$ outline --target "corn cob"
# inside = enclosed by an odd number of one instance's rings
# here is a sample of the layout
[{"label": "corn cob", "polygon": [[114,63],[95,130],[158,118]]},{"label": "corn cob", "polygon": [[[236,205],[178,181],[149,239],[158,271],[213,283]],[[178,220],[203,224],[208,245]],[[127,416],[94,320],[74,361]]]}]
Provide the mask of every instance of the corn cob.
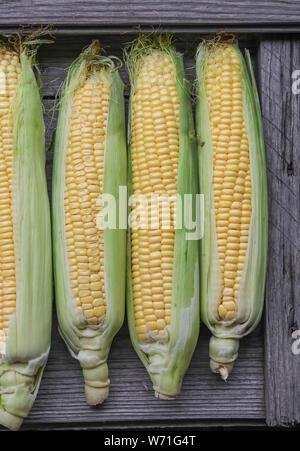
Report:
[{"label": "corn cob", "polygon": [[29,38],[21,44],[14,38],[1,36],[0,49],[0,199],[1,209],[0,232],[0,423],[11,429],[18,429],[31,408],[37,393],[50,348],[52,287],[51,260],[51,235],[49,206],[45,174],[44,129],[41,101],[39,91],[32,67],[34,63],[36,49],[32,48]]},{"label": "corn cob", "polygon": [[246,50],[246,62],[236,44],[227,41],[221,38],[215,42],[204,43],[199,46],[197,57],[198,96],[197,109],[197,132],[200,138],[199,154],[200,164],[200,190],[205,196],[205,228],[204,238],[201,243],[201,316],[213,335],[210,341],[210,364],[212,371],[219,373],[226,380],[238,355],[239,339],[248,334],[254,329],[260,320],[263,306],[267,251],[267,198],[265,161],[260,106],[250,56]]},{"label": "corn cob", "polygon": [[99,55],[99,42],[95,41],[71,65],[63,90],[56,137],[53,182],[53,219],[55,286],[59,326],[63,337],[73,356],[78,359],[83,369],[87,402],[91,405],[101,403],[108,395],[109,380],[108,376],[107,359],[112,339],[123,323],[125,304],[126,231],[118,227],[114,229],[102,228],[100,219],[103,212],[103,194],[113,195],[115,199],[119,199],[119,186],[126,185],[126,143],[124,117],[123,85],[119,76],[113,60]]},{"label": "corn cob", "polygon": [[[179,393],[184,375],[188,366],[197,341],[199,330],[198,259],[198,241],[186,240],[185,229],[174,229],[179,216],[176,202],[171,209],[169,228],[164,229],[164,220],[161,216],[156,228],[152,228],[148,222],[146,229],[138,226],[130,230],[128,241],[128,292],[127,299],[128,317],[131,339],[135,349],[149,373],[152,380],[156,396],[165,399],[174,397]],[[131,90],[129,134],[129,195],[143,195],[148,202],[153,194],[170,198],[177,195],[192,194],[194,201],[198,188],[197,181],[193,127],[193,121],[188,86],[184,76],[182,56],[171,47],[169,37],[160,35],[139,37],[133,44],[131,50],[127,55],[129,70],[131,77]],[[137,208],[133,207],[130,214],[134,214]]]}]

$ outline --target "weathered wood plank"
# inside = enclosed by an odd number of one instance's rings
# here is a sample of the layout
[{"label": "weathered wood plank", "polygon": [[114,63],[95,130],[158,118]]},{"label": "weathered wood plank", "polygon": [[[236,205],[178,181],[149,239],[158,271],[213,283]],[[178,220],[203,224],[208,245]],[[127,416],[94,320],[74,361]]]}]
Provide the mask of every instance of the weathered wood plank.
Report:
[{"label": "weathered wood plank", "polygon": [[[263,330],[260,326],[254,334],[242,341],[239,358],[229,381],[226,385],[209,371],[208,344],[209,335],[203,325],[198,346],[184,382],[182,392],[178,399],[171,402],[166,402],[155,399],[147,373],[132,348],[126,324],[114,340],[109,362],[111,383],[111,391],[109,399],[99,408],[88,407],[85,403],[82,374],[78,363],[72,359],[57,331],[57,323],[55,319],[53,330],[52,349],[36,402],[29,417],[25,420],[24,428],[48,428],[54,425],[59,428],[67,423],[71,426],[100,428],[111,427],[140,426],[144,424],[160,424],[161,428],[170,425],[170,419],[178,424],[189,426],[207,421],[221,422],[225,420],[250,421],[264,420]],[[56,125],[56,113],[53,109],[54,99],[58,88],[66,76],[66,69],[83,47],[90,42],[91,37],[81,37],[74,40],[68,37],[59,37],[53,46],[43,46],[38,54],[42,72],[47,142],[49,144]],[[188,41],[178,36],[177,41],[178,50],[185,51],[185,62],[189,80],[195,80],[195,65],[193,56],[200,37],[196,35]],[[110,44],[109,53],[121,56],[120,44],[129,37],[113,38],[107,35],[102,42],[106,47]],[[52,152],[47,152],[47,175],[49,190],[52,170]],[[254,51],[256,44],[252,41],[242,41]],[[122,78],[127,85],[128,80],[125,69],[122,69]],[[130,91],[126,88],[126,99]]]},{"label": "weathered wood plank", "polygon": [[0,23],[6,25],[30,24],[43,23],[59,25],[103,26],[107,25],[112,26],[124,25],[129,26],[144,25],[200,25],[211,24],[226,25],[243,24],[247,25],[278,24],[300,24],[300,10],[299,3],[295,0],[275,0],[271,1],[263,0],[250,1],[230,0],[191,0],[184,2],[180,0],[145,0],[141,1],[135,0],[124,2],[120,0],[95,0],[91,1],[73,0],[57,0],[53,1],[47,0],[42,2],[35,0],[7,0],[0,3]]},{"label": "weathered wood plank", "polygon": [[267,421],[270,426],[300,423],[300,386],[299,382],[300,366],[300,355],[292,355],[292,331],[300,328],[300,175],[299,159],[300,155],[300,94],[296,95],[292,94],[292,72],[300,67],[300,40],[284,40],[274,41],[266,40],[261,42],[259,54],[260,82],[268,174],[269,206],[269,259],[266,292],[265,333],[265,371],[266,411]]},{"label": "weathered wood plank", "polygon": [[151,421],[166,422],[172,418],[173,420],[192,421],[204,419],[264,419],[263,357],[262,336],[261,328],[242,342],[239,359],[229,382],[225,384],[209,371],[208,350],[208,333],[203,327],[199,343],[191,365],[185,378],[181,395],[171,403],[155,399],[148,376],[131,345],[126,324],[114,340],[109,361],[111,388],[109,399],[99,408],[91,408],[85,404],[83,381],[79,364],[71,358],[57,331],[55,322],[50,358],[42,382],[36,402],[24,425],[60,423],[76,423],[84,426],[90,423],[98,423],[100,427],[126,424]]},{"label": "weathered wood plank", "polygon": [[[197,431],[197,433],[204,431],[214,432],[251,431],[265,430],[266,426],[263,420],[211,420],[199,420],[186,422],[182,421],[155,422],[149,421],[136,423],[132,422],[122,423],[121,424],[115,423],[111,425],[107,423],[103,425],[98,423],[80,424],[72,423],[46,424],[26,424],[21,427],[23,431],[96,431],[103,431],[106,435],[109,431],[113,434],[121,432],[127,436],[130,433],[140,433],[157,431],[163,434],[169,434],[170,430],[176,433],[181,432],[185,433],[188,431],[193,432]],[[269,431],[273,429],[268,428]]]}]

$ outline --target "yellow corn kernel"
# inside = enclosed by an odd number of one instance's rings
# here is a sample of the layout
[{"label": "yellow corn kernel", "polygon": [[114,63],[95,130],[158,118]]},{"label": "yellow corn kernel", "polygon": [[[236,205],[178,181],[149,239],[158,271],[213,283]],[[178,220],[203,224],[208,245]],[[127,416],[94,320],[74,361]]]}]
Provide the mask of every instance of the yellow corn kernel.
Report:
[{"label": "yellow corn kernel", "polygon": [[104,289],[104,255],[102,251],[104,238],[103,231],[97,224],[97,218],[99,211],[97,199],[103,188],[104,152],[109,103],[110,87],[108,79],[97,72],[89,77],[75,93],[73,103],[68,138],[66,158],[64,204],[65,212],[66,241],[72,290],[77,305],[89,324],[99,324],[106,315],[106,303]]},{"label": "yellow corn kernel", "polygon": [[242,84],[242,74],[240,65],[232,47],[219,45],[213,50],[207,64],[205,71],[205,79],[206,93],[209,105],[210,123],[213,147],[213,186],[216,221],[217,242],[220,265],[222,273],[222,287],[218,310],[220,320],[230,321],[235,317],[237,310],[237,298],[241,272],[244,266],[249,238],[249,233],[251,214],[251,182],[248,139],[243,113]]},{"label": "yellow corn kernel", "polygon": [[0,128],[1,132],[0,145],[0,204],[1,208],[0,227],[0,355],[3,351],[11,315],[15,313],[16,309],[16,290],[15,267],[14,242],[13,230],[14,228],[12,210],[12,180],[13,170],[12,163],[13,141],[13,130],[14,126],[11,115],[13,108],[13,103],[21,68],[19,57],[12,51],[1,48],[0,51]]},{"label": "yellow corn kernel", "polygon": [[[132,123],[131,134],[133,191],[145,195],[150,203],[151,194],[170,196],[176,194],[177,190],[178,157],[179,153],[179,102],[176,89],[175,69],[172,60],[166,53],[155,51],[141,60],[135,86],[135,91],[132,98]],[[164,219],[159,214],[157,230],[152,228],[149,220],[147,229],[132,229],[131,234],[132,267],[133,275],[133,294],[135,313],[135,326],[140,341],[150,340],[153,335],[161,335],[170,323],[171,317],[172,275],[173,271],[175,211],[173,207],[170,216],[170,226],[167,230],[162,227]]]}]

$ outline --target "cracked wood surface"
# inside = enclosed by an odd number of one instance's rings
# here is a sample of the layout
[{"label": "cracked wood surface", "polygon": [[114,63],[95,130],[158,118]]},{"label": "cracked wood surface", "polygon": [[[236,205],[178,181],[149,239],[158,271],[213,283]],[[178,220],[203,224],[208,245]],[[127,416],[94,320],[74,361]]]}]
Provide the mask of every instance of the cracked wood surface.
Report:
[{"label": "cracked wood surface", "polygon": [[280,31],[280,26],[297,27],[300,23],[300,6],[298,0],[272,1],[262,0],[251,1],[231,0],[190,0],[183,2],[179,0],[133,0],[126,2],[119,0],[95,0],[91,1],[73,0],[46,0],[42,2],[35,0],[3,0],[0,6],[0,24],[7,26],[17,26],[21,24],[38,24],[45,23],[60,26],[114,27],[121,26],[129,27],[142,25],[153,26],[173,26],[182,27],[197,26],[224,27],[237,26],[244,28],[253,26],[258,29],[272,27]]},{"label": "cracked wood surface", "polygon": [[300,386],[299,382],[300,366],[300,355],[292,354],[292,332],[300,329],[300,171],[299,167],[300,147],[300,93],[295,96],[292,92],[292,72],[300,69],[300,40],[287,40],[263,40],[260,45],[258,60],[267,165],[269,210],[269,258],[266,291],[265,320],[265,374],[266,416],[268,425],[289,425],[300,422]]}]

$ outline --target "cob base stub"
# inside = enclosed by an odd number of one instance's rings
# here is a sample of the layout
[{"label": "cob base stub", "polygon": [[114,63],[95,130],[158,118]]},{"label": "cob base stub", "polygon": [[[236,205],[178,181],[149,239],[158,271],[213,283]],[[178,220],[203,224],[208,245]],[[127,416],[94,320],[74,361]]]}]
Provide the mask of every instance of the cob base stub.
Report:
[{"label": "cob base stub", "polygon": [[27,364],[23,363],[6,363],[3,360],[0,365],[1,404],[0,407],[0,423],[12,430],[18,430],[24,419],[28,416],[36,397],[49,352],[49,350],[39,358],[28,362]]},{"label": "cob base stub", "polygon": [[[1,396],[0,421],[2,424],[10,429],[15,430],[19,429],[24,419],[28,414],[34,402],[33,389],[35,382],[34,376],[24,375],[12,369],[8,369],[7,371],[4,370],[0,378],[1,390],[2,391]],[[1,373],[1,366],[0,371]]]},{"label": "cob base stub", "polygon": [[[107,356],[99,357],[99,351],[85,350],[81,350],[78,355],[78,359],[82,367],[85,384],[85,390],[86,400],[89,405],[93,405],[102,404],[104,400],[108,397],[109,393],[109,387],[110,381],[108,377],[108,373]],[[101,357],[104,359],[101,361]]]},{"label": "cob base stub", "polygon": [[15,431],[19,430],[23,422],[24,418],[25,417],[22,417],[10,414],[10,413],[1,407],[0,408],[0,423],[5,427],[13,431]]},{"label": "cob base stub", "polygon": [[234,363],[238,356],[239,343],[239,339],[235,339],[225,338],[225,339],[212,336],[210,339],[209,346],[210,368],[214,373],[218,373],[224,381],[226,381],[233,368]]}]

